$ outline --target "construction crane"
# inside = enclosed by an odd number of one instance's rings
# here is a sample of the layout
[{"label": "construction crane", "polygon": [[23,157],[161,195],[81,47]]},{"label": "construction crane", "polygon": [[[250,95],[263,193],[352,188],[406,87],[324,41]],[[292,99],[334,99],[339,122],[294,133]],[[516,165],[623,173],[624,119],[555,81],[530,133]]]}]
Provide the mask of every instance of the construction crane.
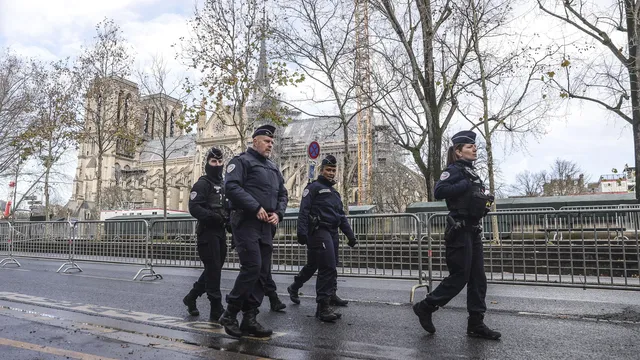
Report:
[{"label": "construction crane", "polygon": [[373,172],[373,137],[372,116],[373,114],[370,97],[371,91],[371,76],[369,48],[369,28],[368,24],[369,16],[368,0],[355,0],[356,34],[356,56],[355,69],[357,96],[357,122],[358,144],[357,159],[358,181],[358,205],[367,204],[371,203],[372,196],[371,187]]}]

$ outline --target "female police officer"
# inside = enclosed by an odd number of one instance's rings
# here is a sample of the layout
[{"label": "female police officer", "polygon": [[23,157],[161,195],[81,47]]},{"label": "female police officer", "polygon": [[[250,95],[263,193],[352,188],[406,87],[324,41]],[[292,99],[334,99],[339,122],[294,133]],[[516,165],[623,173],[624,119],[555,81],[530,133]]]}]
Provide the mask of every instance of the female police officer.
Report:
[{"label": "female police officer", "polygon": [[335,183],[334,179],[336,172],[336,158],[332,155],[328,155],[322,160],[321,173],[317,180],[309,184],[304,190],[298,218],[297,233],[298,243],[308,246],[307,259],[308,263],[295,278],[294,283],[287,289],[293,301],[299,303],[298,290],[313,274],[318,268],[318,275],[316,284],[317,302],[316,317],[322,321],[330,322],[342,317],[331,309],[330,304],[336,304],[339,298],[336,296],[337,278],[336,264],[338,259],[338,228],[344,233],[348,240],[348,245],[353,248],[356,244],[356,239],[343,210],[343,204],[339,193],[333,187]]},{"label": "female police officer", "polygon": [[488,206],[493,200],[493,196],[485,194],[485,190],[482,182],[474,170],[473,161],[477,160],[476,134],[471,131],[461,131],[452,137],[453,146],[449,148],[447,156],[447,167],[436,184],[434,194],[436,199],[446,199],[447,208],[450,210],[445,231],[446,259],[449,275],[422,301],[413,306],[414,313],[419,317],[420,324],[427,332],[432,333],[436,331],[432,321],[432,314],[440,307],[445,305],[467,285],[467,309],[469,313],[467,335],[496,340],[500,338],[501,334],[487,327],[483,321],[486,308],[485,300],[487,285],[484,271],[483,250],[480,221],[488,211]]},{"label": "female police officer", "polygon": [[189,314],[196,316],[200,314],[196,306],[196,299],[206,292],[211,305],[210,316],[210,321],[217,322],[224,311],[221,301],[220,283],[222,267],[227,253],[225,226],[228,222],[228,206],[224,195],[223,178],[223,152],[213,146],[206,155],[205,175],[200,177],[193,186],[190,194],[189,207],[190,214],[198,220],[196,232],[197,236],[197,248],[199,256],[204,265],[204,270],[199,278],[194,284],[192,290],[184,297],[183,302],[188,308]]}]

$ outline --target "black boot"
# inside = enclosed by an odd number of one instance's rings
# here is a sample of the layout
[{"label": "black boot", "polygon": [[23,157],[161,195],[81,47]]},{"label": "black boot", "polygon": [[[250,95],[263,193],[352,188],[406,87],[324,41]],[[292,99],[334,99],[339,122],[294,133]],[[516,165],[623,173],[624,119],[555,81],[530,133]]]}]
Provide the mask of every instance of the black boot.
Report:
[{"label": "black boot", "polygon": [[333,294],[335,295],[332,295],[330,301],[330,305],[335,306],[347,307],[348,302],[349,301],[341,299],[337,294]]},{"label": "black boot", "polygon": [[317,318],[325,322],[332,322],[337,319],[339,318],[333,311],[333,310],[329,304],[329,301],[324,300],[317,303],[317,310],[315,316]]},{"label": "black boot", "polygon": [[194,289],[190,289],[192,290],[183,298],[183,302],[188,308],[188,313],[192,316],[198,316],[199,314],[199,310],[197,309],[196,302],[197,298],[201,295],[198,290]]},{"label": "black boot", "polygon": [[414,313],[419,317],[419,321],[422,327],[428,332],[432,334],[436,332],[435,326],[432,321],[432,313],[436,311],[438,307],[427,304],[425,300],[414,304],[413,309]]},{"label": "black boot", "polygon": [[214,322],[218,322],[220,318],[223,314],[225,310],[221,302],[221,299],[210,299],[209,298],[211,307],[209,321]]},{"label": "black boot", "polygon": [[240,308],[233,305],[229,304],[224,312],[220,318],[218,322],[223,325],[226,333],[231,336],[236,337],[242,337],[242,332],[239,326],[237,319],[237,315],[240,310]]},{"label": "black boot", "polygon": [[299,289],[293,287],[295,286],[292,284],[287,288],[288,294],[289,292],[290,299],[293,303],[298,304],[301,302],[299,296]]},{"label": "black boot", "polygon": [[277,293],[274,292],[269,294],[268,295],[270,303],[270,307],[272,311],[276,311],[280,312],[286,308],[286,305],[281,302],[277,294]]},{"label": "black boot", "polygon": [[468,322],[467,333],[469,336],[478,337],[486,339],[497,340],[501,337],[501,333],[500,333],[489,328],[483,323],[484,314],[475,313],[469,315]]},{"label": "black boot", "polygon": [[243,319],[240,328],[243,336],[251,336],[261,338],[272,336],[273,330],[265,328],[260,324],[257,321],[256,317],[259,312],[257,308],[243,313]]}]

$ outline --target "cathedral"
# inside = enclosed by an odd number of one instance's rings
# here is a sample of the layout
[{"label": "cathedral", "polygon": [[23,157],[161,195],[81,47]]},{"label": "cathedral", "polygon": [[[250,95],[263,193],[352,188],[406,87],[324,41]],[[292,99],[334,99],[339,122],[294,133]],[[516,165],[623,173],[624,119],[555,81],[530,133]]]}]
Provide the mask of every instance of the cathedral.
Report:
[{"label": "cathedral", "polygon": [[[219,114],[207,116],[203,107],[199,113],[195,132],[183,133],[176,123],[182,109],[180,101],[164,94],[141,96],[137,84],[127,80],[118,78],[112,80],[118,84],[119,91],[118,100],[136,98],[137,111],[128,111],[138,120],[137,127],[142,142],[131,152],[119,144],[102,154],[102,168],[98,169],[96,144],[86,140],[79,145],[78,162],[70,201],[67,206],[71,216],[79,219],[100,218],[96,211],[97,183],[97,172],[101,171],[102,185],[101,210],[160,209],[166,205],[168,211],[188,211],[189,194],[192,185],[203,173],[205,156],[209,148],[215,146],[223,150],[226,163],[233,156],[245,151],[251,140],[248,135],[244,145],[235,127],[231,126]],[[289,195],[289,207],[298,207],[302,193],[311,176],[309,172],[310,159],[307,154],[307,147],[313,140],[320,144],[321,152],[318,161],[327,154],[333,154],[342,164],[345,148],[343,138],[343,129],[339,118],[328,117],[316,118],[303,118],[292,112],[286,125],[278,127],[272,159],[281,169]],[[344,201],[353,204],[357,197],[357,171],[356,166],[358,139],[355,118],[348,127],[351,166],[347,170],[340,165],[336,179],[342,180],[342,171],[348,171],[352,184],[351,194],[343,194]],[[246,130],[249,135],[254,127],[262,125],[260,119],[250,118],[255,115],[256,98],[246,107],[250,124]],[[167,193],[164,197],[163,161],[166,157],[167,170],[166,183]],[[389,150],[390,140],[386,139],[384,144],[375,144],[374,148],[383,147]],[[385,137],[374,136],[379,140]],[[383,126],[376,126],[377,131]]]}]

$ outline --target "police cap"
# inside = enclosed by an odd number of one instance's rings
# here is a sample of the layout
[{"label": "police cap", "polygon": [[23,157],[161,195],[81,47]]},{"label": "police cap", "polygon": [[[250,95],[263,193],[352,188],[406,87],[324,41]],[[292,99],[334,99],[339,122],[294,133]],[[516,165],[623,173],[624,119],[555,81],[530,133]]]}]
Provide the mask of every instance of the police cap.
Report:
[{"label": "police cap", "polygon": [[453,145],[462,144],[475,144],[476,134],[472,131],[461,131],[457,133],[452,137],[452,139]]},{"label": "police cap", "polygon": [[267,124],[268,125],[263,125],[255,129],[254,134],[253,132],[252,138],[254,138],[261,135],[267,136],[273,138],[274,136],[275,131],[275,127]]},{"label": "police cap", "polygon": [[223,158],[223,154],[221,150],[215,147],[213,147],[208,151],[206,159],[207,161],[212,158],[216,159],[217,160],[222,160]]},{"label": "police cap", "polygon": [[336,157],[330,154],[326,156],[325,157],[322,161],[321,165],[324,166],[336,166],[337,164],[337,162]]}]

